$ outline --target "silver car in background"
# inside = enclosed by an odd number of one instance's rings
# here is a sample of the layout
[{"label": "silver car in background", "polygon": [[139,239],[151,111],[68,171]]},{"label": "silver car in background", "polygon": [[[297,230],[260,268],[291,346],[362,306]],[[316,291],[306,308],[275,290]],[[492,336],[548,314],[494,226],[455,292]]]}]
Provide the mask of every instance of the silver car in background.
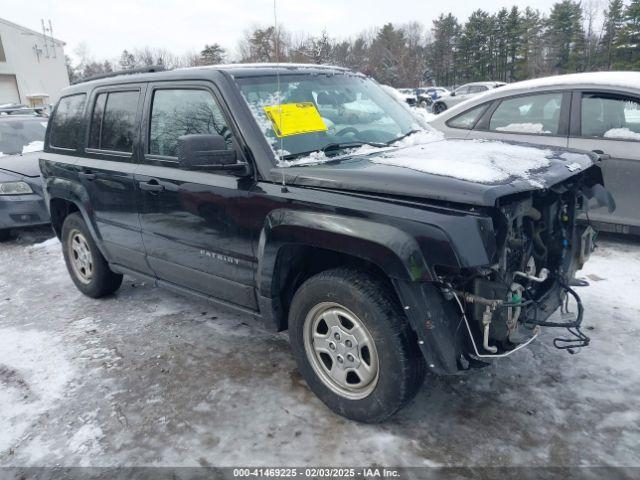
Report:
[{"label": "silver car in background", "polygon": [[600,155],[606,189],[612,194],[616,203],[616,209],[612,214],[605,209],[591,210],[589,219],[602,230],[615,232],[640,234],[640,120],[640,72],[590,72],[537,79],[512,84],[475,97],[450,109],[431,120],[431,125],[451,138],[481,138],[522,142],[540,145],[558,146],[593,151]]},{"label": "silver car in background", "polygon": [[506,85],[506,83],[490,81],[491,82],[477,82],[465,84],[459,87],[449,94],[434,101],[432,108],[433,113],[439,114],[452,107],[468,99],[496,88]]}]

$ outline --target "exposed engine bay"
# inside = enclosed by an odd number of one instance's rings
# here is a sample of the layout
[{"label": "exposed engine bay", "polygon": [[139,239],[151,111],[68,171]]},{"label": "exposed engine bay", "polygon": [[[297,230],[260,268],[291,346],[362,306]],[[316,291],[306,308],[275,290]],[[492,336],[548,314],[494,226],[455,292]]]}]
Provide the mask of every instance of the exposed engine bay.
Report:
[{"label": "exposed engine bay", "polygon": [[[587,346],[590,339],[580,330],[583,314],[582,302],[573,288],[584,283],[574,279],[575,272],[583,266],[594,248],[596,232],[588,223],[577,222],[578,217],[588,210],[590,198],[603,196],[602,186],[580,178],[557,185],[550,189],[523,194],[501,201],[493,218],[497,246],[496,263],[488,267],[465,270],[441,280],[446,287],[442,290],[447,298],[457,303],[465,322],[471,344],[470,353],[478,357],[494,357],[506,355],[526,345],[536,337],[541,327],[564,327],[569,334],[554,340],[555,347],[574,353],[577,348]],[[548,319],[560,307],[560,319],[555,321]]]}]

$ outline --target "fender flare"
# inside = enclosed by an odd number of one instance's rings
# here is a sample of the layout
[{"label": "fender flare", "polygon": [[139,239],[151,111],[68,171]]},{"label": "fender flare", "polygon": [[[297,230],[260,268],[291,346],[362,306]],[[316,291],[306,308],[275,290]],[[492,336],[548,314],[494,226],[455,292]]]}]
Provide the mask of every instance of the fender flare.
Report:
[{"label": "fender flare", "polygon": [[56,177],[45,178],[43,190],[46,200],[46,205],[51,215],[51,202],[54,200],[62,200],[75,205],[83,219],[102,255],[108,259],[102,242],[102,238],[93,220],[93,216],[88,213],[91,205],[87,191],[82,185],[77,182],[66,178]]},{"label": "fender flare", "polygon": [[276,294],[272,281],[278,259],[280,248],[286,245],[301,245],[326,249],[353,256],[370,262],[380,267],[387,276],[404,280],[422,282],[433,280],[433,274],[416,239],[408,233],[397,227],[372,220],[317,212],[283,209],[270,212],[261,231],[257,249],[258,267],[256,275],[256,283],[259,295],[273,298]]}]

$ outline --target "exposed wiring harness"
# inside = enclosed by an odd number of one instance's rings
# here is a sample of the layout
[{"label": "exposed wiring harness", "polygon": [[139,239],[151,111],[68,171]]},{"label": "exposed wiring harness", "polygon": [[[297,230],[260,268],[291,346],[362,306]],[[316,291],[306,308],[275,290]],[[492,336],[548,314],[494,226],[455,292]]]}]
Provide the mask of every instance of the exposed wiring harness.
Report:
[{"label": "exposed wiring harness", "polygon": [[[526,324],[548,327],[556,327],[565,328],[573,336],[569,338],[556,337],[553,341],[555,347],[562,350],[566,350],[571,354],[577,353],[576,349],[590,345],[590,338],[580,330],[584,313],[584,308],[579,295],[560,278],[555,279],[567,295],[566,299],[561,308],[561,314],[569,314],[568,306],[569,304],[569,294],[573,297],[576,303],[577,309],[576,318],[572,321],[566,322],[540,321],[535,318],[528,318],[523,322]],[[532,302],[538,306],[538,302],[531,298]]]},{"label": "exposed wiring harness", "polygon": [[[590,338],[581,331],[584,309],[581,299],[575,291],[569,287],[565,281],[558,276],[554,277],[560,287],[567,295],[561,306],[560,312],[565,315],[569,314],[569,295],[573,297],[577,306],[577,313],[573,321],[559,322],[537,319],[537,313],[540,307],[540,302],[531,297],[525,288],[522,293],[529,298],[516,302],[482,298],[472,294],[454,289],[450,284],[446,285],[446,291],[454,296],[464,316],[464,310],[461,301],[484,304],[494,310],[500,308],[521,308],[525,318],[521,320],[525,327],[547,327],[566,328],[571,337],[557,337],[552,341],[555,348],[566,351],[571,354],[575,354],[579,348],[589,346]],[[475,348],[475,342],[467,321],[467,328]],[[478,355],[482,356],[500,356],[498,355]]]}]

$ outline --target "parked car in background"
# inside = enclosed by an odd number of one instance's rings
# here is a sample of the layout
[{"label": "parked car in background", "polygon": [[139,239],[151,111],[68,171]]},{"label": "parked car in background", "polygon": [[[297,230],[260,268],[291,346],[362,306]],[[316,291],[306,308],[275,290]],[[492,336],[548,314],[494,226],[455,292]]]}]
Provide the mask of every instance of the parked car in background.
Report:
[{"label": "parked car in background", "polygon": [[411,101],[410,96],[405,93],[402,93],[400,90],[388,85],[380,85],[382,89],[400,103],[407,108],[416,104],[411,105]]},{"label": "parked car in background", "polygon": [[42,151],[47,125],[47,118],[37,114],[29,109],[21,109],[20,113],[7,108],[0,112],[0,240],[5,240],[9,237],[11,229],[49,223],[49,215],[42,197],[42,185],[38,163],[38,151]]},{"label": "parked car in background", "polygon": [[451,92],[447,89],[443,87],[424,87],[416,89],[416,93],[418,104],[421,108],[431,108],[436,100],[445,96],[449,96]]},{"label": "parked car in background", "polygon": [[488,82],[478,82],[470,83],[460,86],[448,95],[439,99],[433,103],[433,113],[439,114],[455,105],[471,98],[474,96],[505,85],[505,82],[496,82],[490,81]]},{"label": "parked car in background", "polygon": [[419,390],[426,370],[447,375],[485,364],[482,360],[505,356],[535,340],[540,325],[567,328],[568,338],[555,342],[559,349],[586,346],[590,339],[580,332],[583,310],[579,302],[576,316],[557,322],[546,320],[571,296],[580,302],[569,284],[591,253],[593,230],[574,221],[592,196],[605,192],[595,154],[492,142],[447,140],[366,76],[338,67],[307,65],[235,65],[139,74],[118,74],[66,88],[55,108],[40,159],[45,195],[71,278],[82,293],[98,298],[117,291],[125,273],[259,317],[273,332],[288,329],[293,355],[309,388],[335,412],[358,421],[380,422],[401,409]]},{"label": "parked car in background", "polygon": [[624,233],[640,233],[640,111],[640,72],[592,72],[551,77],[515,83],[474,98],[434,118],[430,125],[444,132],[447,137],[468,138],[485,138],[526,142],[541,145],[569,147],[593,151],[600,155],[605,184],[616,202],[616,210],[612,213],[603,208],[589,212],[589,219],[603,230]]},{"label": "parked car in background", "polygon": [[401,88],[396,90],[403,96],[404,100],[407,104],[411,106],[415,106],[417,105],[417,101],[416,90],[412,88]]}]

